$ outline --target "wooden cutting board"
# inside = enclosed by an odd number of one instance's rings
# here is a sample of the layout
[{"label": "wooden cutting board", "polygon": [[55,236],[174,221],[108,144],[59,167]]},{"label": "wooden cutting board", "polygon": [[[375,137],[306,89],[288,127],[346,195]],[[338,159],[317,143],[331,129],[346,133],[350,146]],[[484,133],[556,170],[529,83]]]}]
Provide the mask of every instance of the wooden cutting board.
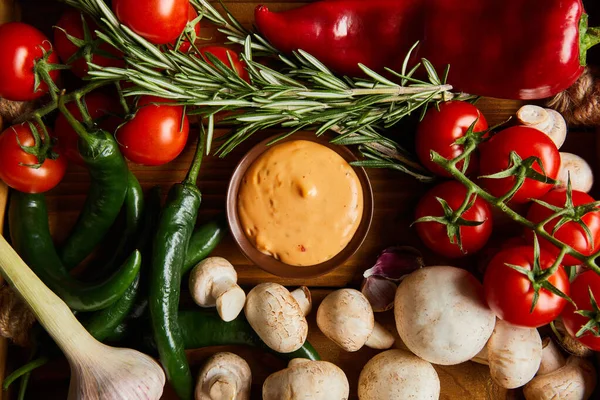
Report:
[{"label": "wooden cutting board", "polygon": [[[214,253],[230,260],[237,269],[241,286],[247,289],[260,282],[273,281],[289,286],[306,285],[312,288],[316,308],[323,297],[337,288],[346,287],[359,288],[363,271],[373,265],[378,253],[386,247],[399,244],[415,246],[423,250],[428,265],[448,263],[422,247],[410,225],[415,204],[427,187],[400,173],[384,170],[370,170],[369,175],[375,195],[375,212],[371,230],[362,248],[349,260],[334,271],[322,277],[305,280],[279,278],[262,271],[250,263],[240,252],[230,237],[226,238]],[[509,392],[498,387],[491,381],[487,367],[468,362],[457,366],[436,367],[441,381],[442,399],[500,400],[519,397],[519,392]],[[206,158],[198,181],[203,195],[199,224],[224,211],[226,188],[233,169],[240,157],[254,144],[277,131],[271,130],[257,134],[224,159]],[[72,165],[63,182],[47,196],[52,230],[57,240],[62,240],[75,220],[86,196],[89,182],[86,170]],[[314,311],[309,317],[309,340],[320,353],[323,359],[337,364],[346,372],[351,386],[351,398],[355,400],[358,376],[365,363],[378,352],[365,348],[355,353],[344,352],[321,334],[315,323]],[[247,359],[253,370],[253,398],[260,399],[260,388],[265,377],[284,366],[280,361],[256,351],[243,348],[211,348],[188,352],[194,372],[210,354],[226,349],[238,353]],[[68,366],[64,360],[59,360],[37,371],[32,377],[27,399],[65,399],[68,385]],[[184,177],[191,160],[193,151],[190,145],[176,161],[162,167],[148,168],[134,165],[130,166],[145,189],[158,184],[162,186],[165,194],[172,183],[180,181]],[[55,1],[41,0],[22,0],[24,20],[32,23],[48,33],[52,24],[58,19],[60,8]],[[594,132],[572,131],[564,149],[579,154],[590,162],[596,171],[596,136]],[[491,125],[507,120],[519,106],[518,102],[482,99],[478,104]],[[225,2],[235,16],[247,26],[251,26],[253,10],[257,3],[233,0]],[[396,335],[392,312],[377,313],[376,319]],[[280,10],[303,4],[293,0],[283,1],[267,1],[272,9]],[[13,348],[9,351],[8,360],[11,367],[18,365],[24,352]],[[218,41],[219,37],[213,29],[203,26],[202,36]],[[499,220],[498,231],[501,235],[513,228]],[[463,266],[475,268],[476,258],[459,262]],[[167,387],[164,399],[176,399]],[[395,135],[412,135],[410,131],[397,131]],[[2,358],[2,346],[0,342],[0,358]]]}]

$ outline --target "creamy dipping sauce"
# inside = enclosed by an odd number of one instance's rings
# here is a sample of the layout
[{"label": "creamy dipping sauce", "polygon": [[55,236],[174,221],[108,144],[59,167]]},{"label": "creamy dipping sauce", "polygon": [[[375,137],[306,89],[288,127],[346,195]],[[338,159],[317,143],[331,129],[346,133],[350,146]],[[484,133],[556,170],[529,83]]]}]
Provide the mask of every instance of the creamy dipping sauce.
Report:
[{"label": "creamy dipping sauce", "polygon": [[360,181],[351,166],[336,152],[321,144],[304,140],[295,140],[273,146],[257,158],[245,173],[238,194],[238,212],[244,232],[258,250],[287,264],[297,266],[307,266],[319,264],[333,258],[350,242],[360,223],[363,212],[363,193]]}]

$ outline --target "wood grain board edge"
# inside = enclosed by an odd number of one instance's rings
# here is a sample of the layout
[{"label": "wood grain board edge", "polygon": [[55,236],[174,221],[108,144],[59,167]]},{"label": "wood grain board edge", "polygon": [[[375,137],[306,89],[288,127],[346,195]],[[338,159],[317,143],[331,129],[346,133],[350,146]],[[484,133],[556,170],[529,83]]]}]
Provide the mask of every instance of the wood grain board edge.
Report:
[{"label": "wood grain board edge", "polygon": [[[5,213],[8,200],[8,193],[9,191],[7,186],[4,182],[0,181],[0,234],[1,236],[4,228]],[[6,338],[0,337],[0,382],[3,382],[5,374],[6,367],[7,353],[7,348],[8,346]],[[0,389],[0,400],[3,400],[5,392]],[[0,287],[3,283],[3,279],[0,274]]]}]

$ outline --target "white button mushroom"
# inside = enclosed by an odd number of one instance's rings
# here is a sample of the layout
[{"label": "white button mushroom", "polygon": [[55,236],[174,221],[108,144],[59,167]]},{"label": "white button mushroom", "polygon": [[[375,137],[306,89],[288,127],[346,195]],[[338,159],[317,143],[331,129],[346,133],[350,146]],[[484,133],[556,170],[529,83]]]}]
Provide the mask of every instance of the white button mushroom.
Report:
[{"label": "white button mushroom", "polygon": [[223,320],[227,322],[231,321],[236,318],[244,307],[246,296],[243,290],[237,284],[237,274],[233,266],[226,259],[219,257],[211,257],[204,260],[194,267],[191,273],[189,281],[189,289],[194,300],[200,307],[212,307],[216,306],[218,313]]},{"label": "white button mushroom", "polygon": [[492,379],[501,387],[508,389],[518,388],[529,382],[535,375],[539,368],[542,357],[542,341],[537,329],[518,327],[501,320],[497,320],[493,333],[484,349],[473,361],[489,364]]},{"label": "white button mushroom", "polygon": [[270,375],[264,382],[262,396],[263,400],[347,400],[349,395],[349,384],[346,376],[340,368],[330,362],[322,361],[312,361],[304,359],[292,359],[288,365],[288,368]]},{"label": "white button mushroom", "polygon": [[551,372],[544,374],[539,374],[525,386],[523,392],[526,400],[553,400],[557,399],[566,400],[586,400],[590,398],[596,386],[597,381],[596,372],[593,364],[589,361],[580,357],[570,356],[565,365]]},{"label": "white button mushroom", "polygon": [[401,283],[396,293],[394,313],[399,336],[409,349],[418,356],[434,364],[449,365],[461,363],[471,359],[483,348],[493,332],[496,318],[485,302],[482,285],[473,275],[462,269],[448,266],[425,267],[408,275]]},{"label": "white button mushroom", "polygon": [[244,359],[232,353],[226,352],[222,352],[214,355],[205,363],[200,372],[195,392],[195,400],[249,400],[252,377],[250,367]]},{"label": "white button mushroom", "polygon": [[545,133],[555,144],[558,149],[563,145],[566,139],[567,131],[567,126],[564,117],[558,112],[554,110],[533,105],[526,105],[517,110],[517,119],[523,124],[537,129]]},{"label": "white button mushroom", "polygon": [[560,152],[561,163],[557,178],[558,185],[566,187],[569,180],[570,179],[572,190],[576,190],[588,193],[592,188],[594,181],[592,168],[590,166],[584,159],[577,155],[565,152]]},{"label": "white button mushroom", "polygon": [[253,288],[248,294],[244,309],[245,315],[249,323],[265,344],[275,351],[282,353],[288,353],[299,349],[305,342],[308,332],[308,325],[304,313],[310,311],[311,303],[310,293],[305,286],[291,293],[284,287],[275,283],[262,283]]},{"label": "white button mushroom", "polygon": [[375,322],[373,311],[369,302],[361,292],[353,289],[341,289],[327,295],[320,305],[317,312],[317,324],[320,330],[329,338],[345,350],[351,352],[357,351],[364,345],[377,349],[386,349],[392,347],[395,338],[382,326]]},{"label": "white button mushroom", "polygon": [[394,399],[437,400],[440,395],[440,382],[436,371],[430,363],[408,352],[398,349],[394,349],[380,353],[367,362],[360,374],[358,386],[358,396],[360,400],[383,400]]}]

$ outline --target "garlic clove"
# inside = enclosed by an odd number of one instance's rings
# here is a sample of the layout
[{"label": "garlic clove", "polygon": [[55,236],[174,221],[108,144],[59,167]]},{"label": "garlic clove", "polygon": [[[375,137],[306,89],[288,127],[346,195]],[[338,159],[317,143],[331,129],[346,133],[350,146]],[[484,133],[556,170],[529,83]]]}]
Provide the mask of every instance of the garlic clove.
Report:
[{"label": "garlic clove", "polygon": [[394,246],[386,249],[380,254],[374,266],[364,272],[363,277],[367,278],[371,276],[377,276],[386,279],[398,282],[402,280],[405,276],[418,269],[425,266],[421,253],[417,249],[407,246]]},{"label": "garlic clove", "polygon": [[395,295],[397,287],[396,283],[394,282],[378,276],[370,276],[363,280],[361,291],[368,300],[372,307],[374,312],[383,312],[393,308]]}]

